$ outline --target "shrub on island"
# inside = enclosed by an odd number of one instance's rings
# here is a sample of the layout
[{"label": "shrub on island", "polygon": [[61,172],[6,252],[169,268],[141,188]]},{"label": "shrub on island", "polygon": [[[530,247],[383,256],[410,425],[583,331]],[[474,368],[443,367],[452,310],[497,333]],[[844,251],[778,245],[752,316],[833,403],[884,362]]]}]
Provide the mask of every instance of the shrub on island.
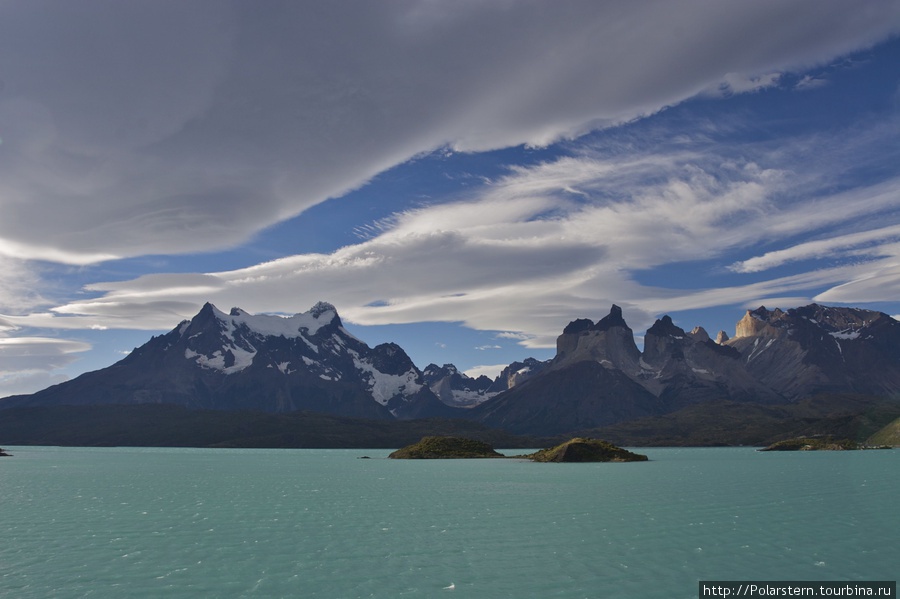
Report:
[{"label": "shrub on island", "polygon": [[645,461],[649,460],[646,455],[638,454],[629,451],[602,440],[589,438],[574,438],[554,447],[545,449],[524,457],[536,462],[624,462]]},{"label": "shrub on island", "polygon": [[849,439],[844,439],[836,440],[830,437],[799,437],[776,442],[759,451],[807,451],[830,450],[856,450],[861,448],[859,444]]},{"label": "shrub on island", "polygon": [[399,459],[450,459],[473,458],[499,458],[506,457],[497,452],[488,444],[483,442],[465,438],[456,437],[426,436],[416,443],[405,447],[391,453],[388,458]]}]

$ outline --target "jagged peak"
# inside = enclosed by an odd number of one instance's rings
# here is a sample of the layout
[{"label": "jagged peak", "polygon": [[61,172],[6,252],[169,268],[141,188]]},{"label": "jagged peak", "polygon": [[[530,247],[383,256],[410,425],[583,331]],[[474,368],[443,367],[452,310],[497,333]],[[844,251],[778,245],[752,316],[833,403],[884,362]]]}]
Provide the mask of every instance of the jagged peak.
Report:
[{"label": "jagged peak", "polygon": [[376,346],[373,350],[381,353],[385,355],[385,356],[406,355],[405,351],[403,350],[401,346],[394,342],[386,342]]},{"label": "jagged peak", "polygon": [[[205,302],[195,316],[190,319],[190,326],[196,328],[213,321],[221,321],[228,316],[219,310],[215,305],[210,302]],[[187,329],[182,329],[183,331]]]},{"label": "jagged peak", "polygon": [[615,327],[620,327],[631,331],[623,317],[622,309],[617,304],[612,304],[609,314],[601,319],[596,324],[589,319],[577,319],[569,323],[563,331],[563,334],[578,334],[587,331],[605,331]]},{"label": "jagged peak", "polygon": [[767,320],[769,315],[769,311],[763,304],[754,310],[747,309],[746,315],[754,317],[761,320]]},{"label": "jagged peak", "polygon": [[577,319],[571,322],[563,329],[563,334],[578,334],[582,332],[590,330],[594,327],[594,323],[589,319]]},{"label": "jagged peak", "polygon": [[799,328],[815,327],[830,333],[856,331],[881,319],[891,317],[883,313],[858,308],[842,307],[832,307],[813,303],[784,311],[779,308],[770,311],[763,306],[753,310],[748,310],[743,318],[738,323],[735,336],[740,337],[775,334],[777,330],[793,330]]},{"label": "jagged peak", "polygon": [[646,335],[654,335],[660,337],[666,336],[680,338],[686,335],[685,331],[679,327],[676,326],[669,315],[664,315],[662,318],[657,320],[647,331]]},{"label": "jagged peak", "polygon": [[690,331],[689,335],[694,339],[699,342],[705,342],[710,340],[710,337],[706,330],[701,326],[697,326]]},{"label": "jagged peak", "polygon": [[335,307],[333,304],[323,301],[318,301],[307,313],[315,318],[319,318],[329,312],[333,312],[335,317],[338,315]]},{"label": "jagged peak", "polygon": [[623,317],[622,309],[618,305],[613,304],[608,315],[601,319],[593,328],[594,330],[603,331],[609,330],[610,328],[619,327],[627,329],[629,328]]},{"label": "jagged peak", "polygon": [[325,302],[319,302],[309,311],[291,316],[287,316],[272,314],[252,314],[238,307],[233,307],[227,315],[210,302],[206,302],[198,313],[189,321],[196,327],[214,319],[220,322],[228,331],[236,327],[245,327],[251,331],[263,336],[283,336],[288,338],[295,337],[301,334],[315,335],[324,327],[330,325],[342,326],[336,310],[333,305]]}]

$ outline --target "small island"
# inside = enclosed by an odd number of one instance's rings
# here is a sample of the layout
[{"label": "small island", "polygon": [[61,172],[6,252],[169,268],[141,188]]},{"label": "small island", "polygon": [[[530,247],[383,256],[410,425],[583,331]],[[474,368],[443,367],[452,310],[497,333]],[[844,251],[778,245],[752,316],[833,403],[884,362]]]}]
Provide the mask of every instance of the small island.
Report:
[{"label": "small island", "polygon": [[6,453],[1,447],[0,449],[0,457],[11,457],[12,454]]},{"label": "small island", "polygon": [[858,450],[864,448],[857,443],[848,439],[844,439],[836,440],[831,437],[798,437],[777,442],[759,450],[760,451],[831,451]]},{"label": "small island", "polygon": [[395,459],[459,459],[482,458],[504,458],[503,454],[496,452],[489,444],[471,439],[455,437],[427,436],[416,443],[405,447],[391,453],[388,457]]},{"label": "small island", "polygon": [[429,436],[414,444],[390,453],[389,458],[398,459],[458,459],[481,458],[502,458],[509,457],[519,459],[526,459],[537,462],[620,462],[647,461],[647,456],[633,453],[601,440],[586,438],[575,438],[554,447],[541,450],[532,454],[512,456],[505,456],[495,451],[489,444],[471,439],[454,437]]},{"label": "small island", "polygon": [[648,456],[634,453],[599,439],[585,438],[574,438],[552,448],[543,449],[533,454],[522,456],[537,462],[625,462],[648,461]]}]

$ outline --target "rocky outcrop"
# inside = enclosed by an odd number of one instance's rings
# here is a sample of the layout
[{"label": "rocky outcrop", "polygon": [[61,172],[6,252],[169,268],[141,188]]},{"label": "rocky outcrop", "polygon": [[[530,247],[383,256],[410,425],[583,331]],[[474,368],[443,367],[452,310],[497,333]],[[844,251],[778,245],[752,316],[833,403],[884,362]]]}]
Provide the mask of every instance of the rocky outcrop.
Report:
[{"label": "rocky outcrop", "polygon": [[554,447],[541,450],[525,457],[536,462],[624,462],[647,461],[647,456],[631,452],[599,439],[583,438],[575,438]]},{"label": "rocky outcrop", "polygon": [[396,459],[460,459],[483,458],[499,458],[506,457],[497,452],[487,443],[466,438],[435,436],[423,437],[419,442],[400,449],[389,454],[389,458]]},{"label": "rocky outcrop", "polygon": [[557,353],[549,368],[559,370],[581,361],[597,362],[606,368],[620,370],[628,374],[634,374],[640,371],[639,363],[641,354],[635,343],[632,329],[626,324],[620,306],[612,305],[609,314],[596,323],[586,319],[575,320],[567,326],[557,340]]}]

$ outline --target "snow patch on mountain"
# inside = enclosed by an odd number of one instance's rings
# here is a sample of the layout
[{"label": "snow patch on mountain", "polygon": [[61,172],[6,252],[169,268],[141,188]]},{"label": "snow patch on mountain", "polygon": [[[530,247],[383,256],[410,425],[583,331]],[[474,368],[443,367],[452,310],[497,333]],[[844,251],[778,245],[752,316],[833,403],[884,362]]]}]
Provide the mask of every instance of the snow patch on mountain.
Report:
[{"label": "snow patch on mountain", "polygon": [[[250,351],[234,346],[224,352],[220,350],[215,351],[210,357],[188,349],[185,350],[185,359],[192,359],[203,368],[215,370],[228,374],[232,374],[243,370],[252,364],[256,351]],[[229,356],[233,359],[229,360]]]},{"label": "snow patch on mountain", "polygon": [[227,314],[213,307],[216,318],[228,326],[228,336],[232,338],[235,329],[243,325],[253,332],[263,336],[282,336],[288,339],[315,335],[322,327],[331,323],[337,315],[336,309],[328,303],[320,302],[309,311],[288,317],[270,314],[260,314],[252,315],[238,308],[232,309],[231,313]]},{"label": "snow patch on mountain", "polygon": [[851,340],[859,338],[861,334],[859,330],[848,330],[828,333],[833,337],[837,339]]},{"label": "snow patch on mountain", "polygon": [[398,395],[413,395],[424,386],[416,381],[420,375],[413,369],[399,375],[386,374],[376,369],[371,363],[361,360],[357,357],[354,361],[357,369],[363,373],[363,377],[368,381],[369,392],[375,401],[382,405],[386,405],[394,397]]}]

